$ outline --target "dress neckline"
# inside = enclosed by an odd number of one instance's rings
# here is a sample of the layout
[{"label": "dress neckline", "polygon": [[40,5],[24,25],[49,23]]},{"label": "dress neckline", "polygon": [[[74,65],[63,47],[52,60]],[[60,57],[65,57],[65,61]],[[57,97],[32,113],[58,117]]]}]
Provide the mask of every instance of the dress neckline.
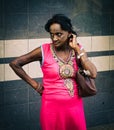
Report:
[{"label": "dress neckline", "polygon": [[58,62],[60,62],[64,64],[68,64],[71,60],[73,56],[74,58],[74,50],[72,50],[74,49],[70,50],[69,55],[70,56],[68,56],[66,61],[64,60],[58,56],[57,55],[55,50],[52,44],[51,45],[51,49],[53,56],[56,60]]},{"label": "dress neckline", "polygon": [[72,80],[72,77],[73,79],[75,75],[75,71],[73,65],[73,60],[75,57],[75,53],[73,49],[71,50],[69,55],[67,61],[65,61],[58,57],[54,51],[54,49],[52,45],[51,44],[51,48],[52,54],[54,58],[59,66],[59,71],[58,71],[61,78],[63,79],[64,83],[64,84],[66,87],[70,96],[74,96],[74,88]]}]

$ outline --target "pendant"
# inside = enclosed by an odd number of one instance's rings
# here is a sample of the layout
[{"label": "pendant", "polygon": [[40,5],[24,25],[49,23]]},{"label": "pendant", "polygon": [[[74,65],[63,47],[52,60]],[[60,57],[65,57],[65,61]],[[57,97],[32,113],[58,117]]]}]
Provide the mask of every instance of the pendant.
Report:
[{"label": "pendant", "polygon": [[67,86],[68,91],[71,97],[72,96],[73,98],[74,94],[74,91],[73,84],[71,80],[72,79],[65,79],[65,83],[64,81],[66,88]]},{"label": "pendant", "polygon": [[68,78],[73,77],[74,73],[74,67],[73,69],[72,65],[68,64],[62,64],[64,65],[60,66],[60,70],[59,71],[61,77],[64,78]]}]

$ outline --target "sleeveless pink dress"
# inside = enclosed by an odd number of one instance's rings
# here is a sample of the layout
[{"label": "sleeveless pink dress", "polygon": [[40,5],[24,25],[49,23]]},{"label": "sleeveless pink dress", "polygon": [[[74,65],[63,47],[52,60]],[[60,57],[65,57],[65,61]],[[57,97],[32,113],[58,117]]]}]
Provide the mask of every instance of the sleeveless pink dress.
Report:
[{"label": "sleeveless pink dress", "polygon": [[[41,108],[40,115],[40,121],[42,130],[86,130],[86,125],[85,120],[83,107],[83,103],[82,98],[78,96],[77,84],[76,83],[74,78],[71,79],[73,83],[74,89],[74,96],[69,95],[68,91],[64,83],[64,79],[60,77],[59,72],[59,66],[52,54],[50,47],[51,44],[43,44],[42,47],[43,62],[41,68],[42,68],[43,76],[43,82],[44,90],[42,96]],[[74,57],[73,62],[73,67],[74,67],[76,71],[78,68]]]}]

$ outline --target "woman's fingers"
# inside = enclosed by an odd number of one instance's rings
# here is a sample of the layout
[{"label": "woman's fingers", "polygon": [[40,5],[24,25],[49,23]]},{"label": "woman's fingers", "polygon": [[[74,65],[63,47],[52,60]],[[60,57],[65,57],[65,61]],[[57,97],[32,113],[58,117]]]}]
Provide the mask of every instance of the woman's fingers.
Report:
[{"label": "woman's fingers", "polygon": [[72,34],[72,36],[69,41],[69,45],[74,49],[77,48],[78,44],[77,46],[77,40],[76,35]]}]

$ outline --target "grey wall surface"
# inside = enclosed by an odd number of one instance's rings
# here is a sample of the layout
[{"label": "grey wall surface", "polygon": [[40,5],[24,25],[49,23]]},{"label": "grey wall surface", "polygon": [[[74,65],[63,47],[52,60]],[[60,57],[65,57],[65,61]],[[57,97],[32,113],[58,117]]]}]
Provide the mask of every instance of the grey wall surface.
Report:
[{"label": "grey wall surface", "polygon": [[74,26],[74,28],[78,33],[80,36],[97,35],[97,36],[102,35],[113,35],[114,33],[114,8],[113,10],[114,5],[114,1],[112,0],[105,1],[103,0],[56,0],[58,1],[52,0],[18,0],[20,1],[12,0],[0,0],[0,39],[4,39],[29,38],[48,37],[48,35],[45,31],[44,29],[44,25],[51,16],[56,13],[63,13],[70,17]]},{"label": "grey wall surface", "polygon": [[[53,14],[58,13],[63,13],[69,16],[72,20],[75,29],[80,36],[97,36],[110,35],[114,35],[114,1],[112,0],[105,1],[103,0],[44,0],[9,0],[0,0],[0,39],[3,40],[8,39],[43,38],[49,37],[47,33],[46,33],[44,29],[44,25],[49,17],[50,18]],[[0,130],[40,130],[39,118],[40,108],[40,96],[28,85],[24,81],[20,80],[16,80],[14,81],[8,81],[0,82]],[[85,111],[87,122],[88,127],[97,125],[110,123],[114,122],[114,80],[114,71],[107,71],[103,72],[99,72],[96,80],[96,84],[98,88],[98,94],[93,97],[84,99]],[[9,63],[11,59],[0,58],[0,64]],[[92,53],[94,57],[98,53]],[[107,55],[109,52],[105,54],[103,53],[100,55]],[[40,81],[43,80],[39,78],[36,80]],[[112,55],[114,55],[114,52],[112,51]]]}]

